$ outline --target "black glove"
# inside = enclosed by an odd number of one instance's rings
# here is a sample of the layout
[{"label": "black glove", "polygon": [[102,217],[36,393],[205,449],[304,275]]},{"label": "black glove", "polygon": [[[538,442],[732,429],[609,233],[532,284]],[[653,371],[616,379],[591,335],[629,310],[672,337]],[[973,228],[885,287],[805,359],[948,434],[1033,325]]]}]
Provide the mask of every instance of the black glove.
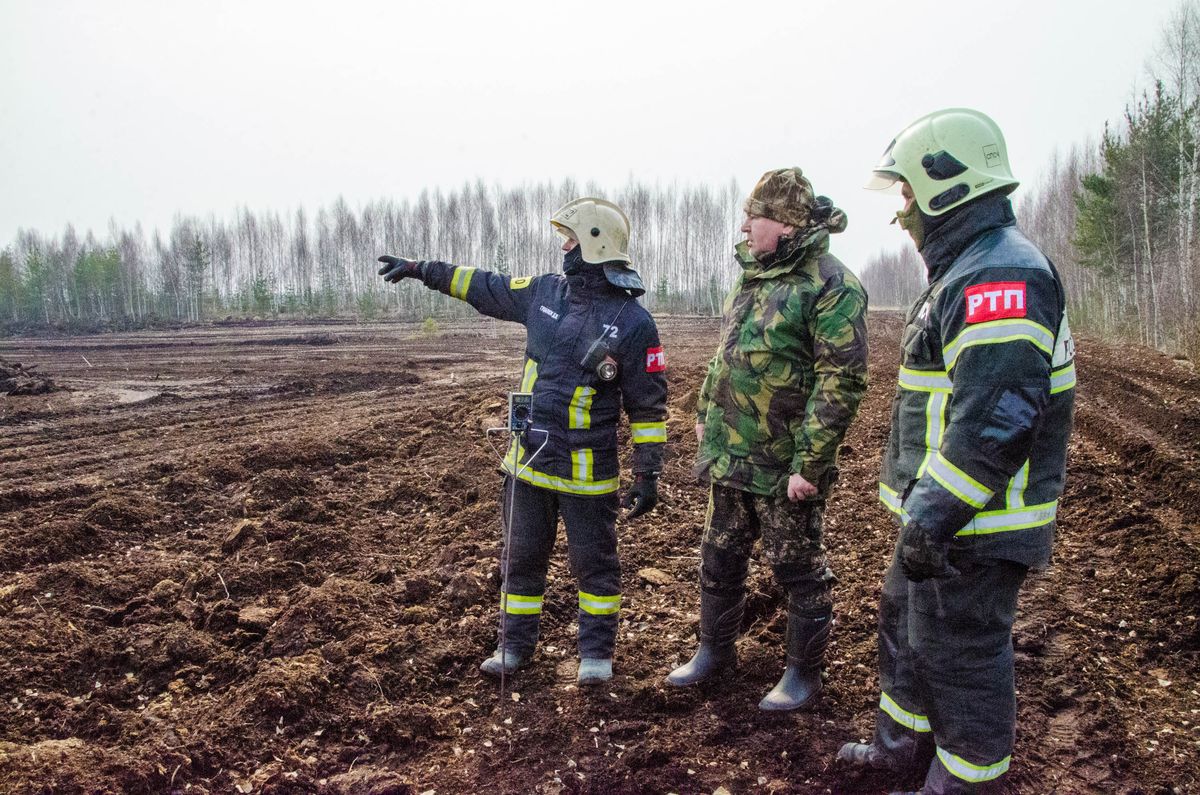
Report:
[{"label": "black glove", "polygon": [[385,263],[378,272],[387,282],[395,283],[404,278],[421,278],[421,262],[388,255],[383,255],[378,258],[379,262]]},{"label": "black glove", "polygon": [[624,519],[631,519],[642,515],[654,508],[658,501],[657,484],[657,474],[647,473],[640,473],[635,476],[634,484],[628,489],[622,505],[629,510]]},{"label": "black glove", "polygon": [[901,528],[899,562],[905,577],[914,582],[921,582],[930,578],[956,577],[960,573],[948,561],[950,539],[942,541],[935,538],[915,520],[911,519]]}]

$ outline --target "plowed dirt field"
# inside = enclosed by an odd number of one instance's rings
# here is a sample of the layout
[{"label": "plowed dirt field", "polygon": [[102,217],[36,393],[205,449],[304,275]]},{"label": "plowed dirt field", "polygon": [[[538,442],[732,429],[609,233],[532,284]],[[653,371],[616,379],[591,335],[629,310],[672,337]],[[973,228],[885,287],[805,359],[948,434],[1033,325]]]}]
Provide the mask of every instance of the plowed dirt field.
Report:
[{"label": "plowed dirt field", "polygon": [[[874,487],[896,373],[899,318],[882,313],[872,317],[872,387],[842,453],[842,481],[827,514],[827,543],[835,570],[838,619],[822,705],[806,714],[764,715],[755,705],[782,672],[783,604],[766,567],[755,567],[739,672],[702,691],[668,691],[661,677],[692,651],[697,620],[696,554],[707,495],[690,477],[694,396],[718,333],[715,320],[663,320],[671,377],[670,447],[657,511],[620,527],[625,595],[614,682],[594,693],[575,687],[574,589],[561,548],[554,556],[540,653],[504,694],[476,668],[495,640],[499,538],[497,456],[484,430],[501,422],[504,393],[518,380],[523,330],[486,321],[451,326],[432,338],[407,325],[238,325],[84,338],[0,340],[0,357],[37,367],[67,391],[0,399],[0,792],[526,793],[888,792],[888,781],[852,778],[830,763],[841,742],[869,736],[877,700],[874,628],[878,592],[895,534]],[[1200,379],[1191,368],[1151,351],[1112,348],[1086,338],[1079,341],[1077,419],[1054,568],[1027,583],[1015,634],[1019,696],[1018,742],[1008,787],[1020,793],[1200,793]],[[667,573],[652,583],[638,574],[647,566]]]}]

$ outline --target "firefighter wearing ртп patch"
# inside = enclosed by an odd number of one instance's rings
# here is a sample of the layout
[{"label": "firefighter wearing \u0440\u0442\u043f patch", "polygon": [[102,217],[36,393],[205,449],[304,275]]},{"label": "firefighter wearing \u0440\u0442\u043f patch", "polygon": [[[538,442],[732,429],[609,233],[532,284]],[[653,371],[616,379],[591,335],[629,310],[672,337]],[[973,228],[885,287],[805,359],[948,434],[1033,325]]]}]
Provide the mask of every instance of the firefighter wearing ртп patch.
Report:
[{"label": "firefighter wearing \u0440\u0442\u043f patch", "polygon": [[884,456],[878,496],[901,524],[894,560],[886,575],[879,610],[880,698],[872,743],[848,743],[838,754],[842,763],[925,776],[924,795],[983,791],[997,787],[1010,765],[1016,713],[1011,635],[1018,593],[1028,571],[1048,566],[1063,482],[1075,387],[1074,352],[1061,281],[1052,263],[1017,229],[1008,194],[1015,186],[1000,130],[990,118],[970,109],[948,109],[919,119],[897,135],[876,167],[869,188],[898,187],[906,202],[896,219],[912,237],[928,269],[929,285],[907,314],[890,436]]},{"label": "firefighter wearing \u0440\u0442\u043f patch", "polygon": [[636,298],[646,292],[628,254],[630,230],[627,217],[616,205],[598,198],[580,198],[557,210],[550,222],[563,238],[563,273],[519,278],[436,261],[414,261],[385,255],[380,274],[393,283],[409,276],[471,305],[484,314],[526,326],[527,344],[520,392],[532,392],[531,430],[512,444],[505,461],[505,501],[512,492],[512,518],[507,589],[501,596],[505,633],[504,647],[483,662],[480,670],[493,676],[512,672],[530,662],[537,640],[548,566],[560,515],[565,525],[571,569],[578,583],[578,682],[590,685],[610,679],[621,596],[615,525],[618,512],[617,426],[622,404],[631,424],[634,481],[624,499],[628,520],[654,508],[666,436],[666,359],[653,318]]}]

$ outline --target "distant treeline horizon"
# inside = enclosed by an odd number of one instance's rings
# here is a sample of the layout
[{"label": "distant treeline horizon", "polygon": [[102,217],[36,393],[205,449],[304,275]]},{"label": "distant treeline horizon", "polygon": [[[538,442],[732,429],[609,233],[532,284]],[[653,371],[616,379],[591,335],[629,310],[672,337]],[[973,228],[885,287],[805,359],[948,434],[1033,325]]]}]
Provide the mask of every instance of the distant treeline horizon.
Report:
[{"label": "distant treeline horizon", "polygon": [[[104,238],[68,226],[57,236],[24,229],[0,253],[0,329],[13,333],[48,328],[76,331],[134,328],[170,322],[202,322],[230,317],[345,317],[412,319],[465,317],[471,309],[428,289],[399,289],[375,277],[375,258],[385,251],[527,275],[561,269],[559,242],[546,220],[557,207],[580,195],[601,195],[618,203],[629,215],[634,232],[630,251],[648,289],[644,302],[653,312],[716,315],[737,274],[729,256],[740,235],[743,196],[732,179],[726,185],[660,186],[633,181],[614,192],[566,179],[511,188],[475,181],[455,190],[425,190],[414,200],[377,199],[354,212],[341,197],[313,213],[236,210],[231,219],[178,216],[166,233],[111,225]],[[1200,94],[1200,0],[1184,0],[1165,26],[1154,56],[1153,87],[1130,102],[1119,124],[1100,130],[1098,144],[1076,143],[1052,160],[1041,179],[1018,173],[1025,185],[1016,208],[1021,227],[1044,250],[1063,275],[1074,329],[1198,358],[1200,350]],[[869,258],[860,274],[873,306],[907,306],[926,286],[926,272],[917,250],[909,243]]]},{"label": "distant treeline horizon", "polygon": [[425,190],[413,201],[376,200],[354,212],[342,198],[310,215],[303,207],[288,215],[239,209],[230,220],[178,216],[166,233],[112,225],[104,238],[67,226],[59,236],[21,229],[13,243],[0,251],[0,322],[11,328],[129,328],[157,322],[193,322],[237,316],[400,318],[455,317],[471,311],[459,302],[428,290],[397,288],[376,277],[376,256],[388,252],[527,275],[561,270],[561,242],[547,221],[555,209],[579,195],[606,195],[627,211],[634,229],[630,252],[647,286],[646,304],[660,311],[715,315],[734,276],[730,255],[740,235],[742,197],[732,179],[726,186],[653,186],[632,181],[615,193],[591,184],[581,187],[571,179],[509,188],[478,181],[455,190]]}]

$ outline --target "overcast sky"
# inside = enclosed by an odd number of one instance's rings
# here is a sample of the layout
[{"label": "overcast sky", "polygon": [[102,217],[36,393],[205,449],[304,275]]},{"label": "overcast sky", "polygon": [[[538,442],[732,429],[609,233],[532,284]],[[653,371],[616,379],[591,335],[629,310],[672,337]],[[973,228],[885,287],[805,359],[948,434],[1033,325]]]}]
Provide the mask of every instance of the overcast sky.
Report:
[{"label": "overcast sky", "polygon": [[1084,0],[825,2],[453,2],[252,2],[0,0],[0,248],[22,227],[58,234],[67,223],[105,235],[110,218],[124,226],[167,227],[176,213],[229,217],[237,206],[284,211],[330,203],[340,194],[354,207],[374,198],[413,198],[425,187],[453,188],[477,177],[506,186],[567,176],[615,187],[629,180],[725,185],[733,177],[745,192],[767,168],[798,164],[850,217],[849,229],[834,239],[834,252],[856,270],[878,249],[896,246],[900,232],[887,225],[897,200],[861,190],[869,170],[895,133],[914,118],[941,107],[966,105],[993,115],[1004,131],[1017,178],[1034,184],[1055,149],[1095,138],[1146,80],[1146,65],[1177,0],[1102,3]]}]

